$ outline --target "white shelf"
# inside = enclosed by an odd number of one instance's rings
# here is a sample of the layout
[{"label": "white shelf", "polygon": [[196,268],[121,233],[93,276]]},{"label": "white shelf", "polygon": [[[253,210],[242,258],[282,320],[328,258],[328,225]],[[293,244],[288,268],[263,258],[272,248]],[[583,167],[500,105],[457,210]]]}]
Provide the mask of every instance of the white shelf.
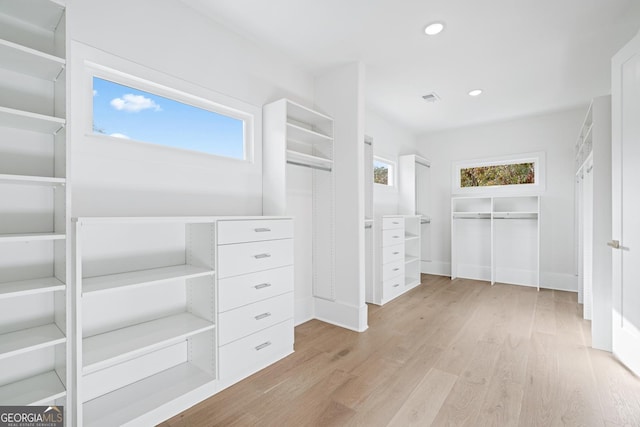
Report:
[{"label": "white shelf", "polygon": [[510,211],[512,212],[493,212],[493,219],[537,219],[539,213],[535,212],[517,212]]},{"label": "white shelf", "polygon": [[0,174],[0,184],[7,184],[30,185],[61,185],[66,183],[66,178],[48,177],[37,176],[21,175],[16,175]]},{"label": "white shelf", "polygon": [[56,28],[63,14],[65,7],[64,1],[58,0],[42,0],[30,1],[0,0],[0,10],[5,14],[27,23],[47,30],[52,31]]},{"label": "white shelf", "polygon": [[61,58],[27,47],[6,40],[0,39],[0,67],[46,80],[55,81],[65,66],[65,60]]},{"label": "white shelf", "polygon": [[83,339],[83,373],[87,374],[121,362],[136,356],[179,342],[193,335],[213,329],[215,324],[188,313],[182,313],[93,336]]},{"label": "white shelf", "polygon": [[7,242],[18,242],[39,241],[62,240],[66,238],[66,234],[56,233],[20,233],[18,234],[6,234],[0,235],[0,243]]},{"label": "white shelf", "polygon": [[454,212],[453,215],[454,218],[469,219],[490,219],[491,217],[491,213],[489,212]]},{"label": "white shelf", "polygon": [[54,134],[56,133],[65,126],[65,120],[61,118],[34,113],[0,106],[0,126],[20,129],[48,134]]},{"label": "white shelf", "polygon": [[[151,419],[141,420],[138,424],[148,425],[156,424],[173,415],[173,406],[178,400],[183,405],[190,406],[194,403],[212,394],[214,390],[210,385],[216,378],[188,363],[184,363],[87,402],[83,404],[84,420],[83,425],[87,427],[110,427],[123,424],[151,414]],[[188,398],[193,392],[193,399]]]},{"label": "white shelf", "polygon": [[419,238],[419,236],[408,232],[405,232],[405,241],[410,241],[415,240]]},{"label": "white shelf", "polygon": [[323,167],[324,168],[331,168],[333,164],[333,161],[329,159],[303,153],[293,150],[288,149],[286,152],[287,156],[287,161],[291,161],[297,163],[301,163],[306,165]]},{"label": "white shelf", "polygon": [[50,324],[42,326],[35,327],[0,335],[0,359],[18,355],[35,350],[52,346],[66,342],[65,336],[55,324]]},{"label": "white shelf", "polygon": [[51,292],[65,290],[65,284],[54,277],[49,277],[45,278],[0,283],[0,299],[7,298]]},{"label": "white shelf", "polygon": [[324,134],[291,123],[287,123],[287,139],[297,142],[316,143],[325,143],[333,141],[333,138]]},{"label": "white shelf", "polygon": [[157,284],[171,280],[188,279],[206,276],[212,276],[215,272],[210,269],[188,265],[173,266],[151,269],[108,275],[85,278],[83,280],[82,290],[83,294],[113,291],[120,290],[124,288],[148,286]]},{"label": "white shelf", "polygon": [[306,123],[315,126],[319,126],[332,123],[333,119],[330,117],[306,107],[294,102],[290,100],[287,100],[287,119],[292,119],[296,121]]},{"label": "white shelf", "polygon": [[405,264],[407,264],[418,261],[420,259],[417,257],[409,255],[405,255]]},{"label": "white shelf", "polygon": [[0,387],[0,405],[42,405],[65,396],[66,392],[65,388],[58,376],[53,370],[45,373],[12,383]]}]

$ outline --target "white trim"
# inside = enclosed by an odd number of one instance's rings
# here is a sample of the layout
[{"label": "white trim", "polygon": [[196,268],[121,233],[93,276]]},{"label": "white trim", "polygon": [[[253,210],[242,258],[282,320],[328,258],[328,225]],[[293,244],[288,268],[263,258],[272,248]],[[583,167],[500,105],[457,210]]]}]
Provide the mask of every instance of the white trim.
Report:
[{"label": "white trim", "polygon": [[[538,195],[543,193],[546,189],[546,157],[545,152],[528,153],[516,154],[490,158],[465,160],[453,162],[452,169],[452,195]],[[501,165],[528,162],[533,162],[535,169],[535,184],[527,184],[478,187],[468,187],[462,188],[460,181],[460,173],[461,169],[473,167]]]},{"label": "white trim", "polygon": [[358,307],[335,301],[330,301],[319,298],[314,298],[315,318],[324,322],[328,323],[358,332],[363,332],[368,328],[367,319],[368,308],[366,304],[362,306]]}]

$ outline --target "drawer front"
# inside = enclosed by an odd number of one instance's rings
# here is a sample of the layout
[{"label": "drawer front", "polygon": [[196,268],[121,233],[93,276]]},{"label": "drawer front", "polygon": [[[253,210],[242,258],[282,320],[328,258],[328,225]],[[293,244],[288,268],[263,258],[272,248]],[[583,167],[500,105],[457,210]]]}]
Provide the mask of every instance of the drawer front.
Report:
[{"label": "drawer front", "polygon": [[219,338],[219,344],[224,345],[241,338],[284,321],[293,317],[293,292],[285,294],[261,301],[219,314],[218,318]]},{"label": "drawer front", "polygon": [[219,372],[222,380],[234,379],[239,376],[247,376],[266,364],[275,362],[281,354],[293,351],[294,335],[293,319],[291,319],[221,347],[219,354]]},{"label": "drawer front", "polygon": [[225,245],[218,246],[218,277],[223,278],[265,270],[284,266],[293,265],[293,240],[290,239]]},{"label": "drawer front", "polygon": [[278,220],[268,220],[258,220],[218,221],[218,244],[228,244],[292,238],[293,236],[293,221],[288,219]]},{"label": "drawer front", "polygon": [[218,285],[218,306],[219,312],[223,312],[289,292],[292,292],[294,288],[294,277],[293,266],[283,267],[219,280]]},{"label": "drawer front", "polygon": [[382,228],[383,230],[392,229],[400,229],[404,228],[404,218],[398,217],[393,217],[389,218],[383,218],[382,221]]},{"label": "drawer front", "polygon": [[383,281],[400,276],[404,277],[404,260],[400,260],[389,263],[383,265],[382,268]]},{"label": "drawer front", "polygon": [[382,246],[384,247],[393,245],[404,244],[404,229],[392,229],[390,230],[382,230]]},{"label": "drawer front", "polygon": [[404,260],[405,254],[405,248],[403,243],[398,245],[388,246],[382,248],[382,260],[383,264],[390,262],[401,260]]},{"label": "drawer front", "polygon": [[400,293],[405,290],[404,281],[404,276],[399,276],[383,281],[383,295],[385,299],[394,297]]}]

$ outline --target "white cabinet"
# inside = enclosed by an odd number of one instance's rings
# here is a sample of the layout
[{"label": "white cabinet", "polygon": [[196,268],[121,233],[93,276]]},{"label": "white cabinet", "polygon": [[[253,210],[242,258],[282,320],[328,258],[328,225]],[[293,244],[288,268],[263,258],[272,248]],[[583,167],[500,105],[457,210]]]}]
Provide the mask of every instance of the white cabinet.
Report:
[{"label": "white cabinet", "polygon": [[[307,283],[311,284],[311,289],[299,289],[299,297],[308,293],[310,306],[311,296],[328,300],[335,299],[334,267],[335,215],[333,162],[334,144],[332,118],[287,99],[282,99],[263,106],[263,214],[268,215],[289,215],[298,217],[296,247],[310,247],[310,259],[304,258],[306,251],[297,251],[296,265],[305,266],[297,273],[301,275],[297,280],[302,286]],[[303,313],[304,318],[310,318],[310,313]],[[302,306],[308,301],[301,301]]]},{"label": "white cabinet", "polygon": [[0,405],[67,405],[70,357],[69,320],[70,310],[67,289],[67,166],[67,153],[65,137],[66,97],[65,71],[65,6],[58,1],[36,0],[28,2],[3,2],[0,12],[0,78],[4,84],[0,95],[0,198],[4,201],[0,208]]},{"label": "white cabinet", "polygon": [[[171,417],[228,386],[293,352],[293,226],[291,218],[225,217],[124,218],[79,218],[75,220],[74,353],[75,400],[72,404],[78,425],[153,425]],[[52,342],[65,339],[51,327],[38,333]],[[43,344],[16,337],[13,341],[20,341],[32,347]],[[0,343],[0,351],[16,351]]]},{"label": "white cabinet", "polygon": [[382,216],[376,229],[376,241],[380,242],[376,248],[376,279],[371,289],[367,289],[367,302],[382,305],[420,284],[420,216],[394,216]]},{"label": "white cabinet", "polygon": [[611,351],[611,255],[606,243],[610,238],[611,226],[611,96],[604,96],[594,99],[590,105],[576,143],[576,222],[577,226],[576,243],[579,301],[583,303],[583,318],[592,320],[592,347]]},{"label": "white cabinet", "polygon": [[453,280],[458,277],[489,281],[493,284],[497,282],[540,287],[539,257],[539,244],[540,228],[539,224],[540,200],[539,196],[510,196],[488,197],[452,197],[451,244],[452,252],[451,276]]},{"label": "white cabinet", "polygon": [[[219,237],[226,236],[222,241],[218,240],[219,300],[219,372],[222,389],[246,377],[293,352],[293,290],[294,286],[293,253],[293,222],[289,219],[248,221],[234,220],[218,221]],[[272,229],[271,240],[262,240],[267,232],[263,229]],[[251,233],[247,229],[254,230],[253,238],[245,238]]]}]

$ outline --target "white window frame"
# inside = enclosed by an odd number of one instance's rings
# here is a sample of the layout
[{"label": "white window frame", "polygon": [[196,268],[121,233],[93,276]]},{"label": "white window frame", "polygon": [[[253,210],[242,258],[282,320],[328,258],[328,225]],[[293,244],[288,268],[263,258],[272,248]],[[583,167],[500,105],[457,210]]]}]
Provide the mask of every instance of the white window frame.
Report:
[{"label": "white window frame", "polygon": [[[380,188],[395,188],[397,180],[396,178],[397,168],[397,164],[393,161],[383,157],[377,156],[373,156],[373,163],[378,162],[384,163],[389,166],[388,180],[388,184],[381,184],[374,181],[374,184]],[[375,171],[375,166],[373,166],[373,170]]]},{"label": "white window frame", "polygon": [[[546,190],[546,157],[544,152],[535,152],[480,159],[476,159],[460,161],[455,161],[452,166],[452,194],[457,195],[500,195],[527,194],[538,195],[542,193]],[[519,163],[534,163],[534,183],[530,184],[518,184],[475,187],[461,187],[461,170],[467,168],[513,164]]]},{"label": "white window frame", "polygon": [[[164,149],[177,150],[220,159],[227,161],[254,163],[256,155],[256,123],[260,110],[254,106],[218,93],[207,91],[198,91],[200,95],[195,95],[193,92],[176,88],[117,70],[95,63],[85,61],[85,72],[88,77],[89,87],[87,91],[87,104],[90,108],[90,113],[85,124],[85,135],[100,138],[106,138],[115,142],[122,143],[143,144]],[[93,76],[136,89],[219,114],[244,121],[244,137],[243,158],[237,158],[206,152],[177,147],[146,141],[119,138],[114,136],[95,133],[93,129]],[[177,87],[180,81],[175,81]]]}]

